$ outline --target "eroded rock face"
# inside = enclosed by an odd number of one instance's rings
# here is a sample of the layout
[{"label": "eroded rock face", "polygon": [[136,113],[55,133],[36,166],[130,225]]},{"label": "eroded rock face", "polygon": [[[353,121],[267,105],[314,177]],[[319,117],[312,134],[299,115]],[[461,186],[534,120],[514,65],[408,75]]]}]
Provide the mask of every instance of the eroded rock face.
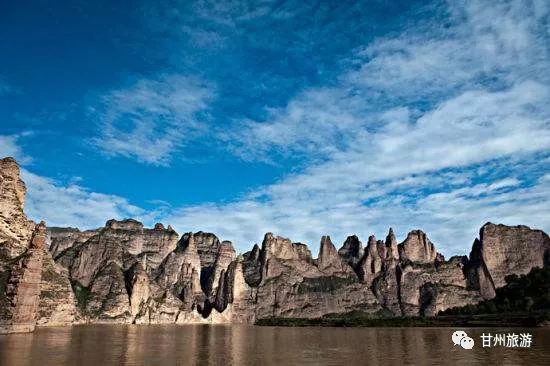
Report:
[{"label": "eroded rock face", "polygon": [[409,232],[405,241],[398,245],[399,256],[402,261],[408,260],[419,263],[429,263],[434,262],[437,256],[437,253],[433,244],[427,237],[425,233],[420,230],[416,230]]},{"label": "eroded rock face", "polygon": [[27,332],[34,330],[40,298],[42,267],[46,234],[45,224],[43,222],[36,226],[32,235],[29,246],[24,253],[14,258],[4,258],[2,273],[2,292],[0,302],[1,307],[0,314],[0,333]]},{"label": "eroded rock face", "polygon": [[251,251],[247,252],[243,254],[243,272],[246,282],[251,286],[256,287],[260,284],[262,277],[262,265],[260,259],[260,250],[259,245],[255,244]]},{"label": "eroded rock face", "polygon": [[385,258],[385,252],[380,253],[379,249],[380,245],[374,236],[370,236],[368,242],[363,258],[359,262],[357,268],[357,272],[360,280],[365,283],[371,283],[377,275],[381,272],[384,258]]},{"label": "eroded rock face", "polygon": [[36,324],[40,326],[54,326],[67,325],[79,320],[79,314],[76,307],[77,303],[69,279],[69,274],[67,269],[55,263],[51,254],[44,249],[39,300]]},{"label": "eroded rock face", "polygon": [[0,320],[0,332],[29,331],[36,325],[58,325],[83,322],[156,324],[173,323],[250,323],[264,317],[318,317],[333,313],[357,311],[389,315],[434,315],[447,308],[469,304],[494,296],[496,288],[503,285],[506,274],[526,274],[532,267],[550,264],[550,241],[544,232],[523,226],[513,227],[489,224],[483,226],[468,257],[454,257],[447,261],[437,252],[433,244],[421,230],[411,231],[399,245],[391,228],[384,242],[370,236],[364,249],[358,236],[349,236],[338,252],[329,236],[322,237],[318,258],[314,259],[307,246],[267,232],[261,246],[256,245],[248,252],[238,257],[231,242],[219,240],[214,234],[201,232],[184,234],[181,238],[171,227],[158,223],[150,230],[135,220],[109,220],[103,228],[84,231],[73,228],[46,228],[43,223],[36,225],[26,218],[23,211],[25,187],[19,176],[19,169],[13,159],[2,159],[0,163]]},{"label": "eroded rock face", "polygon": [[147,303],[150,297],[150,290],[149,277],[140,262],[134,264],[126,274],[126,282],[129,295],[130,309],[131,316],[135,319],[140,314],[147,313]]},{"label": "eroded rock face", "polygon": [[36,225],[26,217],[23,210],[24,206],[26,188],[20,177],[20,170],[15,160],[11,158],[0,159],[0,333],[25,332],[32,331],[35,327],[40,299],[42,268],[45,253],[46,227],[44,222]]},{"label": "eroded rock face", "polygon": [[454,257],[446,262],[420,263],[409,261],[401,265],[401,272],[399,278],[400,299],[401,311],[403,315],[411,316],[420,314],[431,316],[442,310],[450,307],[459,306],[480,302],[479,293],[470,292],[467,288],[467,282],[464,273],[464,267],[467,263],[467,257]]},{"label": "eroded rock face", "polygon": [[28,220],[23,211],[25,200],[26,187],[20,176],[20,169],[14,158],[9,158],[0,159],[0,249],[5,257],[13,258],[21,254],[27,250],[35,225],[32,221]]},{"label": "eroded rock face", "polygon": [[495,289],[504,285],[506,276],[512,274],[520,275],[528,273],[533,267],[542,267],[550,264],[550,240],[547,234],[539,230],[533,230],[526,226],[509,226],[487,223],[480,230],[479,239],[475,240],[470,254],[469,279],[471,287],[480,291],[485,300],[495,296]]},{"label": "eroded rock face", "polygon": [[229,266],[236,258],[236,254],[231,242],[227,241],[223,241],[220,245],[218,251],[216,260],[214,264],[213,269],[209,276],[205,293],[211,301],[215,301],[215,297],[217,293],[218,285],[222,276],[227,270]]},{"label": "eroded rock face", "polygon": [[397,241],[394,233],[392,228],[391,227],[385,241],[386,251],[386,259],[395,259],[395,260],[399,259],[399,254]]},{"label": "eroded rock face", "polygon": [[330,276],[349,277],[355,277],[353,269],[341,258],[336,249],[329,236],[323,236],[321,240],[319,256],[318,255],[317,264],[318,268],[326,275]]},{"label": "eroded rock face", "polygon": [[356,268],[357,265],[362,257],[363,257],[364,251],[362,244],[358,237],[355,235],[351,236],[348,236],[343,245],[338,251],[338,254],[343,258],[345,262],[353,268]]}]

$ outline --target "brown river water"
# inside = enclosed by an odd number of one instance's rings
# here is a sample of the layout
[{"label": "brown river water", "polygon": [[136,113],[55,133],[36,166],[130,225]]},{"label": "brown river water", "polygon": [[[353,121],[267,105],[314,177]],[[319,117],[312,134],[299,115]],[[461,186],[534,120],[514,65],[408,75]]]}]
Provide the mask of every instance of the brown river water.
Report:
[{"label": "brown river water", "polygon": [[[0,365],[40,365],[217,365],[406,365],[550,365],[550,328],[524,329],[515,328],[481,329],[463,329],[475,342],[474,348],[469,350],[453,344],[451,338],[454,328],[349,328],[305,327],[301,328],[279,327],[185,325],[179,326],[98,325],[51,328],[40,328],[28,334],[0,335]],[[482,347],[481,334],[488,333],[531,333],[533,343],[530,348]]]}]

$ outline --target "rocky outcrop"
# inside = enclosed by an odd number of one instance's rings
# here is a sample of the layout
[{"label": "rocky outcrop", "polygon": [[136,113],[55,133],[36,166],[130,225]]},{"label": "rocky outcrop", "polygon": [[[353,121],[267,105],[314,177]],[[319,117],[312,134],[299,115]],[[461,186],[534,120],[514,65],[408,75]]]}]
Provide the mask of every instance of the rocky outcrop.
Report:
[{"label": "rocky outcrop", "polygon": [[390,228],[385,242],[386,250],[386,259],[388,260],[392,259],[396,260],[399,259],[399,254],[397,241],[394,233],[392,228]]},{"label": "rocky outcrop", "polygon": [[319,255],[317,261],[317,266],[325,275],[329,275],[343,277],[354,277],[354,273],[352,268],[341,258],[336,249],[329,236],[323,236],[321,240],[320,246],[320,250]]},{"label": "rocky outcrop", "polygon": [[219,240],[213,233],[187,232],[181,237],[169,226],[158,223],[150,229],[133,219],[107,221],[104,227],[85,231],[74,228],[46,228],[44,223],[36,225],[27,219],[23,211],[25,187],[19,176],[19,168],[13,159],[2,159],[0,175],[0,332],[31,331],[37,325],[42,326],[78,323],[136,323],[140,324],[191,323],[250,323],[265,317],[320,317],[328,314],[360,311],[379,315],[432,316],[450,307],[472,304],[494,296],[495,289],[505,284],[506,275],[528,273],[532,268],[550,265],[550,240],[544,232],[523,226],[512,227],[487,223],[482,227],[469,256],[453,257],[446,261],[423,231],[413,230],[400,245],[391,228],[384,242],[371,235],[364,249],[358,236],[349,236],[338,251],[328,235],[322,237],[318,256],[314,259],[307,245],[270,233],[265,234],[261,247],[255,244],[250,251],[238,256],[231,242]]},{"label": "rocky outcrop", "polygon": [[40,326],[52,326],[67,325],[79,320],[79,314],[77,310],[75,297],[69,279],[69,274],[67,269],[54,262],[51,253],[44,251],[41,279],[37,319],[36,324]]},{"label": "rocky outcrop", "polygon": [[210,301],[214,302],[217,293],[218,287],[220,280],[224,274],[227,270],[229,266],[236,258],[236,254],[231,242],[229,241],[224,241],[220,244],[214,265],[212,270],[208,277],[205,292]]},{"label": "rocky outcrop", "polygon": [[399,285],[401,313],[407,316],[420,315],[434,315],[438,312],[452,306],[460,306],[479,302],[481,299],[478,292],[470,292],[467,288],[467,283],[464,273],[464,267],[467,262],[466,257],[454,257],[446,262],[439,262],[427,263],[407,262],[400,265]]},{"label": "rocky outcrop", "polygon": [[407,260],[418,263],[431,263],[435,261],[438,253],[437,253],[433,244],[427,237],[425,233],[420,230],[415,230],[408,233],[407,237],[404,242],[400,243],[398,246],[399,257],[402,262]]},{"label": "rocky outcrop", "polygon": [[364,250],[361,242],[356,235],[351,235],[353,236],[348,236],[343,245],[338,251],[338,253],[346,263],[355,269],[358,263],[363,256]]},{"label": "rocky outcrop", "polygon": [[470,261],[468,272],[471,287],[481,292],[482,296],[486,299],[494,297],[496,288],[504,286],[506,276],[512,274],[520,275],[526,274],[534,267],[542,267],[550,264],[550,240],[547,234],[540,230],[533,230],[526,226],[509,226],[487,223],[480,229],[479,238],[475,240],[470,255]]},{"label": "rocky outcrop", "polygon": [[25,216],[24,209],[26,187],[20,177],[20,170],[15,160],[11,158],[0,159],[0,333],[23,332],[32,331],[36,324],[41,296],[43,263],[48,255],[45,248],[46,240],[46,227],[44,222],[36,225]]},{"label": "rocky outcrop", "polygon": [[357,272],[360,280],[365,283],[371,283],[376,276],[381,272],[382,268],[383,261],[385,258],[385,252],[382,252],[378,249],[385,246],[379,243],[374,236],[370,236],[368,242],[367,247],[363,256],[359,262],[357,268]]},{"label": "rocky outcrop", "polygon": [[28,220],[23,210],[25,201],[26,186],[20,177],[20,170],[18,165],[13,158],[0,159],[0,250],[5,257],[13,258],[24,253],[28,248],[35,226],[33,222]]},{"label": "rocky outcrop", "polygon": [[161,288],[159,295],[166,296],[166,292],[170,292],[174,296],[182,301],[181,308],[190,311],[196,308],[203,299],[200,282],[201,264],[196,244],[195,243],[193,234],[189,234],[179,242],[176,250],[170,253],[159,269],[156,280]]},{"label": "rocky outcrop", "polygon": [[262,272],[261,268],[262,264],[260,260],[260,250],[259,245],[255,244],[252,249],[252,250],[243,254],[243,272],[245,280],[250,286],[256,287],[260,284],[262,277]]},{"label": "rocky outcrop", "polygon": [[45,225],[43,222],[35,227],[28,249],[22,254],[15,258],[7,260],[2,271],[3,282],[2,289],[2,309],[0,313],[0,333],[27,332],[34,330],[36,322],[37,313],[40,297],[42,266],[44,254],[44,247],[46,235]]}]

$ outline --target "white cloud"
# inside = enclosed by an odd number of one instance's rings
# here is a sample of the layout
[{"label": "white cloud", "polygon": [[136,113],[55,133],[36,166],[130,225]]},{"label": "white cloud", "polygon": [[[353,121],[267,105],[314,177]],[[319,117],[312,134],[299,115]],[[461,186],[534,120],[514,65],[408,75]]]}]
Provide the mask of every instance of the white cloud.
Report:
[{"label": "white cloud", "polygon": [[91,109],[91,113],[99,119],[100,137],[93,139],[93,143],[109,156],[121,156],[135,158],[141,162],[156,165],[168,165],[174,153],[180,150],[191,139],[197,136],[200,131],[204,131],[205,127],[196,114],[207,108],[207,104],[213,94],[211,87],[197,79],[175,75],[163,76],[157,80],[141,80],[126,89],[115,90],[102,97],[100,107]]},{"label": "white cloud", "polygon": [[229,142],[233,152],[247,160],[253,160],[257,158],[264,160],[270,160],[270,154],[287,156],[299,154],[309,154],[313,153],[324,156],[347,148],[346,143],[356,132],[362,128],[365,122],[358,118],[358,110],[362,109],[361,103],[357,98],[351,97],[339,89],[325,89],[321,88],[306,91],[290,102],[286,108],[269,110],[271,119],[268,123],[249,120],[244,121],[236,128],[219,136],[223,140]]},{"label": "white cloud", "polygon": [[[310,165],[230,204],[208,204],[183,208],[166,217],[178,227],[211,230],[236,241],[241,249],[247,248],[268,230],[316,245],[322,233],[333,234],[339,243],[349,234],[356,233],[365,238],[374,232],[381,237],[391,224],[401,235],[413,228],[424,228],[445,254],[467,253],[479,227],[486,221],[533,225],[548,231],[548,180],[521,176],[521,168],[508,166],[513,160],[526,161],[550,151],[550,86],[547,30],[543,22],[549,8],[539,2],[519,1],[502,1],[489,4],[485,2],[449,3],[450,27],[444,28],[434,23],[422,28],[422,34],[409,29],[397,37],[380,39],[360,49],[354,61],[359,67],[344,73],[337,86],[305,90],[284,108],[270,109],[266,121],[242,121],[234,131],[224,136],[238,155],[245,159],[275,160],[298,154],[306,158]],[[548,157],[535,163],[536,174],[548,169]],[[429,108],[425,112],[416,103],[428,101]],[[499,177],[488,174],[487,169],[500,170]],[[483,183],[475,182],[484,171]]]},{"label": "white cloud", "polygon": [[21,175],[27,186],[27,194],[25,211],[30,218],[36,221],[45,220],[48,226],[70,226],[85,229],[100,227],[110,218],[123,219],[131,217],[147,221],[156,213],[147,213],[142,209],[129,203],[126,199],[118,196],[94,192],[76,184],[64,185],[51,179],[34,174],[25,169],[21,169]]},{"label": "white cloud", "polygon": [[[508,89],[530,93],[541,92],[547,96],[550,82],[550,56],[548,48],[550,37],[544,25],[544,19],[549,13],[548,6],[529,1],[500,1],[489,4],[483,1],[449,2],[447,11],[450,15],[448,21],[440,19],[413,29],[406,29],[400,36],[380,38],[358,49],[351,61],[355,68],[342,74],[339,85],[329,88],[317,88],[306,90],[288,103],[285,108],[271,110],[266,121],[242,121],[234,133],[228,135],[234,140],[235,152],[248,160],[255,158],[263,160],[270,154],[281,154],[285,156],[305,152],[326,156],[354,145],[353,137],[360,137],[386,123],[389,128],[404,128],[404,123],[387,123],[387,109],[400,110],[426,102],[442,106],[446,100],[465,103],[477,96],[493,98],[495,90]],[[447,117],[440,114],[439,126],[445,126]],[[409,110],[409,119],[421,111]],[[542,106],[546,118],[549,110]],[[505,100],[486,100],[501,103]],[[462,93],[463,98],[452,99]],[[522,90],[512,89],[522,85]],[[501,105],[492,105],[497,110]]]},{"label": "white cloud", "polygon": [[7,157],[13,157],[19,162],[23,164],[29,163],[31,160],[31,158],[25,154],[23,152],[21,148],[18,143],[19,135],[0,135],[0,158]]},{"label": "white cloud", "polygon": [[[207,230],[234,241],[241,252],[260,240],[267,230],[310,244],[314,253],[321,235],[330,234],[340,244],[348,234],[358,234],[364,241],[372,232],[383,238],[391,225],[403,239],[407,230],[423,228],[446,255],[467,253],[479,227],[487,221],[529,225],[549,231],[550,178],[543,174],[550,166],[550,90],[548,48],[548,30],[543,21],[549,15],[546,2],[508,1],[487,2],[449,2],[450,28],[440,28],[438,24],[427,24],[422,35],[408,29],[397,37],[381,38],[359,50],[353,59],[359,66],[344,73],[336,86],[306,90],[291,100],[285,108],[269,109],[267,121],[242,121],[221,136],[232,151],[247,160],[266,160],[299,155],[309,163],[305,168],[229,203],[210,203],[165,210],[153,214],[181,232]],[[197,93],[156,82],[145,81],[128,89],[112,93],[103,113],[104,135],[100,144],[108,153],[134,157],[151,164],[167,164],[171,154],[181,146],[183,125],[196,132],[202,127],[194,118],[185,118],[204,108],[209,95],[206,88],[191,89]],[[44,195],[31,193],[31,209],[55,222],[103,224],[106,217],[139,216],[144,212],[120,197],[94,194],[81,187],[62,187],[50,181],[38,182],[32,184],[43,187]],[[166,131],[155,131],[159,118],[168,115],[170,122]],[[121,126],[127,116],[134,122],[131,128]],[[174,84],[187,85],[186,78]],[[190,103],[173,103],[188,98]],[[429,102],[427,108],[418,102]]]},{"label": "white cloud", "polygon": [[[446,255],[468,254],[473,240],[482,224],[491,221],[510,225],[525,224],[548,231],[548,209],[550,202],[550,180],[541,177],[531,186],[523,187],[520,178],[512,176],[492,180],[488,183],[471,183],[480,174],[475,169],[463,173],[429,173],[370,183],[363,187],[344,187],[337,181],[323,181],[334,186],[326,190],[311,191],[309,185],[301,186],[294,182],[284,181],[269,188],[265,196],[250,195],[230,204],[207,204],[182,208],[167,214],[162,220],[170,223],[178,230],[206,230],[216,233],[225,239],[234,241],[240,251],[249,250],[253,243],[260,242],[265,232],[270,231],[309,244],[312,251],[316,253],[321,235],[330,234],[336,245],[340,245],[348,235],[357,234],[364,242],[372,233],[383,239],[389,227],[393,227],[400,239],[404,239],[407,232],[414,229],[423,229],[436,244],[437,248]],[[511,164],[510,161],[495,161],[487,164],[496,170],[503,164]]]}]

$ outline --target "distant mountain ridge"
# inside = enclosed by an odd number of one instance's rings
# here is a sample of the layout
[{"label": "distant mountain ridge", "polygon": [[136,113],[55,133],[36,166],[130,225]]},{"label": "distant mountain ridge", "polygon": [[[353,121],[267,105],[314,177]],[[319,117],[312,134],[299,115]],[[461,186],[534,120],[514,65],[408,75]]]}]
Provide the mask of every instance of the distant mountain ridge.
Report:
[{"label": "distant mountain ridge", "polygon": [[13,158],[0,159],[0,333],[32,331],[35,326],[66,325],[77,323],[135,323],[146,324],[183,323],[250,323],[268,317],[317,318],[329,314],[357,311],[385,315],[412,316],[421,315],[432,316],[445,309],[477,303],[494,297],[498,288],[505,285],[505,276],[527,274],[532,268],[550,265],[550,239],[546,233],[523,226],[509,226],[487,223],[482,227],[469,256],[455,256],[446,261],[422,230],[411,231],[399,244],[391,228],[384,241],[370,236],[365,247],[356,235],[348,237],[338,251],[328,236],[322,236],[318,258],[314,258],[306,245],[269,233],[265,235],[261,247],[257,245],[247,252],[238,256],[230,241],[220,241],[214,234],[201,232],[179,235],[173,228],[159,224],[149,230],[136,220],[109,220],[103,228],[81,231],[75,228],[46,228],[45,223],[35,224],[28,220],[23,212],[25,187],[19,176],[19,167]]}]

